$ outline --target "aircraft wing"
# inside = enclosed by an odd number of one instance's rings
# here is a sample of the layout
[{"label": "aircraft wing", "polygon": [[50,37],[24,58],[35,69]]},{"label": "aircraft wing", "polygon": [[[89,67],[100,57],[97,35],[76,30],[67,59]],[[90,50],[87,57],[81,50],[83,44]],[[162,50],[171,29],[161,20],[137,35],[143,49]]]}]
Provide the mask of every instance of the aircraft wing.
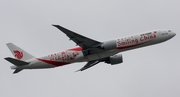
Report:
[{"label": "aircraft wing", "polygon": [[84,48],[82,49],[93,48],[91,47],[95,46],[102,43],[95,40],[91,39],[81,35],[67,29],[62,27],[63,26],[56,25],[52,25],[57,28],[67,35],[70,39],[71,40],[72,40],[78,45],[82,47]]},{"label": "aircraft wing", "polygon": [[67,35],[70,39],[71,40],[72,40],[78,45],[82,47],[84,51],[84,54],[87,55],[91,53],[92,55],[92,53],[96,53],[104,51],[105,50],[103,50],[100,48],[99,48],[102,43],[98,41],[91,39],[82,35],[78,34],[63,27],[58,25],[52,25],[57,28]]},{"label": "aircraft wing", "polygon": [[95,60],[93,61],[89,61],[85,66],[78,70],[76,71],[82,71],[87,69],[99,63],[101,61]]}]

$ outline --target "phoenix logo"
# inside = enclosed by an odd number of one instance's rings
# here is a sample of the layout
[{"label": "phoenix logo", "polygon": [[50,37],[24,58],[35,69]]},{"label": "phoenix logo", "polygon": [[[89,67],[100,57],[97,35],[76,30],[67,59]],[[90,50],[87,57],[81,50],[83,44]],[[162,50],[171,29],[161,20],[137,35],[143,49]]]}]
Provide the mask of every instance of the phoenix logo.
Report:
[{"label": "phoenix logo", "polygon": [[23,55],[23,53],[17,50],[13,51],[16,58],[18,59],[22,59]]}]

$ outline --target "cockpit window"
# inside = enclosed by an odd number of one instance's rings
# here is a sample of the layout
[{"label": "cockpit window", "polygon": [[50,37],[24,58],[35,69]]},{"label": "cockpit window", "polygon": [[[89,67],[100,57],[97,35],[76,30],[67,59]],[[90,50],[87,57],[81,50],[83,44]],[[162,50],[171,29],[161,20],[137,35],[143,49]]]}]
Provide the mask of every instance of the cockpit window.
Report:
[{"label": "cockpit window", "polygon": [[162,33],[162,35],[169,35],[167,34],[169,33],[166,32]]}]

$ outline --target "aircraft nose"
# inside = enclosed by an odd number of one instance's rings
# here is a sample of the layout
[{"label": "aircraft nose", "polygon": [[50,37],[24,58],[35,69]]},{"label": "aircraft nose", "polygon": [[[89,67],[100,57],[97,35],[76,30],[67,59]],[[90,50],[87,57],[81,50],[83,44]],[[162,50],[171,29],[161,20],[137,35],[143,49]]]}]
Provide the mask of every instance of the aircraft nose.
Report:
[{"label": "aircraft nose", "polygon": [[169,34],[171,38],[175,36],[177,34],[173,32],[170,32]]}]

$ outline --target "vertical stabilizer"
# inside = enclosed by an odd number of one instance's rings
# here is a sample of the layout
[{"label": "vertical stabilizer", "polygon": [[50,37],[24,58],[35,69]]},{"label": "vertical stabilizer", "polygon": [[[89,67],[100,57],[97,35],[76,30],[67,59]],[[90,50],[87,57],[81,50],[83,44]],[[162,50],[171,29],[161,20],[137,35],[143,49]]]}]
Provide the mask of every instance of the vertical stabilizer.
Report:
[{"label": "vertical stabilizer", "polygon": [[8,43],[6,44],[8,48],[9,48],[11,52],[14,56],[16,58],[20,60],[25,61],[33,58],[35,57],[25,51],[19,47],[15,45],[12,43]]}]

